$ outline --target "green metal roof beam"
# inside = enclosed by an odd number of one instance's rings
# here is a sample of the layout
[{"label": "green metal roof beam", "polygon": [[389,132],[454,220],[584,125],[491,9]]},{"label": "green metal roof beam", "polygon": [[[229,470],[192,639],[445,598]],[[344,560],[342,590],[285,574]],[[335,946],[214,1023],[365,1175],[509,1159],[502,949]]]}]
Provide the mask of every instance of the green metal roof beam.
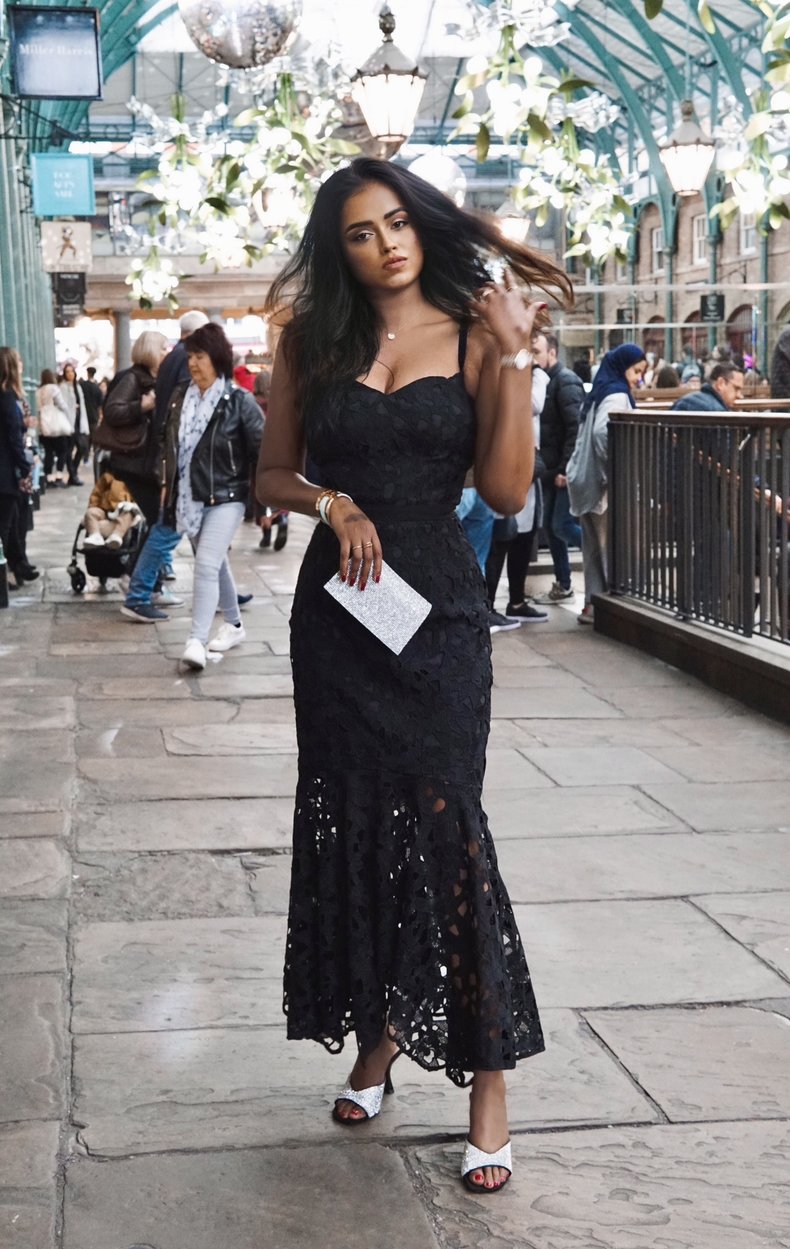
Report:
[{"label": "green metal roof beam", "polygon": [[672,92],[679,101],[683,98],[683,80],[677,69],[673,64],[665,49],[663,40],[658,38],[638,7],[630,0],[609,0],[611,7],[630,23],[640,38],[642,52],[647,47],[663,73]]},{"label": "green metal roof beam", "polygon": [[561,1],[556,7],[561,18],[571,23],[574,30],[584,38],[590,51],[598,58],[602,65],[608,65],[609,74],[629,110],[647,152],[650,170],[658,189],[660,207],[666,238],[671,239],[674,235],[676,210],[672,188],[661,160],[652,125],[634,88],[628,80],[617,62],[611,60],[607,50],[593,32],[579,16],[576,10],[571,10]]}]

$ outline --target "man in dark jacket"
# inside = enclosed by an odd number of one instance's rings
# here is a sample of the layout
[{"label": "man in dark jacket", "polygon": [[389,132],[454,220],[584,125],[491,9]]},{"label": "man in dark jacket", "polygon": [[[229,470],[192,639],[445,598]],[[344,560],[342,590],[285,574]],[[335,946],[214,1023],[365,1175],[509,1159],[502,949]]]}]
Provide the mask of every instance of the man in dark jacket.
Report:
[{"label": "man in dark jacket", "polygon": [[551,333],[540,333],[534,338],[533,353],[536,361],[550,376],[540,421],[540,454],[545,467],[542,475],[543,497],[543,525],[548,541],[554,568],[554,583],[548,592],[534,598],[537,603],[551,605],[573,597],[568,545],[581,546],[581,532],[577,520],[570,513],[565,469],[575,446],[581,410],[585,396],[582,382],[577,374],[559,363],[557,337]]},{"label": "man in dark jacket", "polygon": [[771,391],[772,398],[790,398],[790,326],[787,326],[780,335],[777,341],[772,358],[770,377]]},{"label": "man in dark jacket", "polygon": [[707,381],[699,390],[691,392],[677,400],[673,405],[673,410],[684,411],[699,411],[716,412],[733,410],[737,404],[737,400],[742,397],[744,385],[744,372],[731,363],[722,363],[714,366]]}]

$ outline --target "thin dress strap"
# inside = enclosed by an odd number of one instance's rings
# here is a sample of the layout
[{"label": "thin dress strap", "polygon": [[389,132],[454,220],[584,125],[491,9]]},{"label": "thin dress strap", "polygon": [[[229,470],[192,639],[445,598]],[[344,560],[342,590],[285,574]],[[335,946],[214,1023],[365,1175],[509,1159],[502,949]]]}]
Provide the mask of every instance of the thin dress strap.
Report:
[{"label": "thin dress strap", "polygon": [[458,342],[458,359],[459,371],[463,372],[466,356],[468,332],[468,322],[461,325]]}]

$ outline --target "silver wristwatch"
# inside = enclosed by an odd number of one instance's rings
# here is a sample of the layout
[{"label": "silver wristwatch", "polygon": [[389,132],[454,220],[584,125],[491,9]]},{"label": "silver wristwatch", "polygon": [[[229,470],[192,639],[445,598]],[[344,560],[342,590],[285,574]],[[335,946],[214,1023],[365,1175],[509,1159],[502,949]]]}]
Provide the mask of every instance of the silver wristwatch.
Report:
[{"label": "silver wristwatch", "polygon": [[533,364],[534,360],[533,354],[525,348],[523,348],[514,353],[503,354],[500,359],[500,366],[503,368],[513,368],[520,371],[525,370]]}]

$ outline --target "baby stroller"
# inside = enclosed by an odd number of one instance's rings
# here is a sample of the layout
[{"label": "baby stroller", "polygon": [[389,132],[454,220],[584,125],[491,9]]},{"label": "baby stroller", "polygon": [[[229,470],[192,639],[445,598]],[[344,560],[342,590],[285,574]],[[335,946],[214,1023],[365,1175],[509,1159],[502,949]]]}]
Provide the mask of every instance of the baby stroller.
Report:
[{"label": "baby stroller", "polygon": [[[121,546],[86,546],[81,542],[86,531],[83,521],[78,525],[71,554],[71,561],[67,570],[73,591],[79,594],[85,590],[87,583],[87,574],[98,579],[101,592],[107,592],[107,580],[130,574],[146,536],[147,527],[143,518],[128,530]],[[77,563],[78,553],[84,557],[85,571]]]}]

